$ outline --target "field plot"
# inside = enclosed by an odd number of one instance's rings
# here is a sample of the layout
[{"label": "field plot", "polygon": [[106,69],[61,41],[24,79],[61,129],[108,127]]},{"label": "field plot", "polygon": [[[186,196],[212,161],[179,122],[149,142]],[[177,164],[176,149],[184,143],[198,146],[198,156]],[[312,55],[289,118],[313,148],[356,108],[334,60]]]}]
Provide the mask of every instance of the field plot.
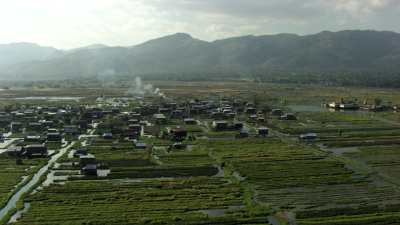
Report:
[{"label": "field plot", "polygon": [[273,126],[277,128],[279,131],[293,135],[297,135],[307,133],[317,133],[320,141],[329,146],[335,146],[339,147],[367,145],[383,145],[399,143],[400,133],[400,125],[388,119],[384,119],[379,114],[363,112],[302,112],[298,114],[298,121],[282,121],[274,119],[272,121]]},{"label": "field plot", "polygon": [[354,215],[373,213],[382,211],[386,208],[392,210],[397,209],[400,203],[400,193],[396,187],[382,181],[378,182],[374,179],[366,175],[357,173],[347,168],[344,163],[318,150],[296,144],[285,143],[278,140],[245,140],[247,141],[224,142],[213,142],[209,144],[213,154],[226,164],[227,169],[235,174],[245,182],[254,187],[254,200],[260,202],[269,204],[278,210],[291,210],[296,211],[300,224],[308,224],[308,218],[331,215],[336,216],[349,214]]},{"label": "field plot", "polygon": [[[166,150],[158,151],[154,151],[153,156],[150,151],[140,150],[135,150],[132,142],[121,142],[115,143],[99,140],[92,143],[94,144],[87,148],[90,153],[96,156],[96,159],[105,164],[111,168],[111,172],[108,178],[116,179],[117,178],[146,178],[169,177],[213,176],[219,171],[213,165],[212,159],[205,153],[200,153],[196,151],[189,152],[179,151],[167,153]],[[152,140],[147,141],[152,142]]]},{"label": "field plot", "polygon": [[393,130],[400,127],[385,121],[382,121],[372,113],[360,112],[302,112],[298,114],[298,121],[274,121],[279,129],[283,132],[293,134],[299,134],[307,132],[313,132],[329,134],[337,134],[340,132],[347,135],[347,132],[366,131],[374,132],[376,131]]},{"label": "field plot", "polygon": [[384,177],[396,183],[396,184],[400,184],[400,146],[396,145],[390,146],[379,146],[359,147],[357,151],[350,152],[344,153],[344,156],[352,159],[353,160],[359,161],[364,163],[378,173]]},{"label": "field plot", "polygon": [[[31,204],[31,210],[16,224],[139,224],[197,224],[201,222],[205,224],[265,224],[265,215],[256,213],[250,214],[243,209],[242,189],[237,186],[215,178],[192,178],[190,179],[146,179],[138,181],[123,180],[101,181],[73,181],[61,186],[57,185],[45,189],[40,193],[32,196],[27,199]],[[207,212],[213,215],[213,210],[221,215],[218,217],[208,216]]]}]

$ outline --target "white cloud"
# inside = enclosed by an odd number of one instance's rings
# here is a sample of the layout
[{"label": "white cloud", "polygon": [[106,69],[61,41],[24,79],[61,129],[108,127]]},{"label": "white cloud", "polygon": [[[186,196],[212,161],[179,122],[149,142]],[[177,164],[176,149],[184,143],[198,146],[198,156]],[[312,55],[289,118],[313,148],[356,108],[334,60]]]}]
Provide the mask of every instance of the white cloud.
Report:
[{"label": "white cloud", "polygon": [[21,0],[0,0],[0,43],[27,41],[64,48],[69,48],[96,43],[102,43],[110,45],[133,45],[149,39],[177,32],[187,32],[200,39],[211,40],[233,36],[252,34],[266,34],[283,32],[304,34],[318,32],[322,30],[359,29],[372,29],[400,31],[400,26],[397,22],[400,18],[400,0],[262,0],[113,0],[37,0],[33,1]]}]

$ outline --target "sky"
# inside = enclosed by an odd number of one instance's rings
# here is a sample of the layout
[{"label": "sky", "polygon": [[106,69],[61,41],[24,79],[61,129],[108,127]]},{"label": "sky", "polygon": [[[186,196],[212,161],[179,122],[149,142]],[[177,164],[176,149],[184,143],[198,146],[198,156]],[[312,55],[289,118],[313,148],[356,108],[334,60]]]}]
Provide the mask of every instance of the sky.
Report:
[{"label": "sky", "polygon": [[311,34],[326,30],[335,31],[349,29],[366,29],[400,31],[400,0],[0,0],[0,43],[25,42],[31,42],[63,49],[69,49],[99,43],[114,46],[129,46],[137,44],[159,37],[180,32],[188,33],[196,38],[208,41],[243,35],[257,35],[282,33]]}]

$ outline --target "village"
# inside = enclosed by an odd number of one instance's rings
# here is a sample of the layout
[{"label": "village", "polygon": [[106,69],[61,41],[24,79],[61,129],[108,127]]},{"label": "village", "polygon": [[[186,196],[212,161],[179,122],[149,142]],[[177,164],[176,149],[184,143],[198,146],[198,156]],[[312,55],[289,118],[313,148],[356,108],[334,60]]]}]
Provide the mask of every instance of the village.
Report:
[{"label": "village", "polygon": [[[400,219],[399,193],[400,178],[396,171],[400,168],[393,159],[400,156],[396,150],[400,141],[400,122],[395,107],[387,107],[383,110],[360,110],[364,104],[343,100],[326,105],[320,100],[312,110],[304,110],[300,101],[296,107],[273,100],[271,96],[282,94],[280,89],[269,89],[269,97],[258,98],[244,92],[247,88],[241,84],[233,84],[217,94],[208,92],[209,85],[190,86],[186,84],[163,87],[159,89],[147,88],[140,83],[140,87],[126,93],[93,95],[84,100],[74,101],[28,101],[16,104],[11,98],[0,114],[0,172],[2,181],[0,185],[0,221],[6,224],[197,224],[201,221],[211,224],[340,224],[339,219],[353,225],[369,219],[374,221],[384,218]],[[379,108],[376,104],[368,108]],[[66,217],[72,222],[64,222]]]},{"label": "village", "polygon": [[[235,132],[235,138],[242,138],[253,137],[266,138],[269,133],[266,123],[265,117],[268,112],[257,110],[252,103],[226,100],[219,101],[194,99],[184,103],[180,103],[166,100],[156,104],[135,99],[131,100],[124,98],[98,98],[95,105],[58,107],[34,106],[18,109],[16,111],[0,113],[0,123],[4,130],[0,135],[2,144],[8,147],[2,152],[16,159],[16,163],[21,164],[26,160],[33,158],[46,158],[55,152],[50,150],[75,141],[80,141],[81,146],[71,151],[73,156],[79,160],[80,173],[84,175],[96,175],[96,169],[99,165],[95,157],[87,151],[87,144],[96,140],[112,143],[118,145],[119,142],[131,143],[133,150],[152,151],[155,146],[148,144],[148,140],[156,139],[164,142],[163,147],[168,143],[166,150],[170,151],[175,150],[185,150],[197,139],[210,139],[202,132],[206,131],[217,132]],[[274,109],[270,114],[282,120],[297,120],[293,113],[284,113],[279,109]],[[135,106],[131,109],[131,103]]]}]

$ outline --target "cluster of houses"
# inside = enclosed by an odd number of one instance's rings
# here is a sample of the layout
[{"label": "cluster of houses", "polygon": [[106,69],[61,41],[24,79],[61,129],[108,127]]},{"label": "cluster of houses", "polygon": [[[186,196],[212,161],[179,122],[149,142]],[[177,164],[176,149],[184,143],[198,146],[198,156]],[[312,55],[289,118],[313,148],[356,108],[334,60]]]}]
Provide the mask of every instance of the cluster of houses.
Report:
[{"label": "cluster of houses", "polygon": [[8,133],[8,136],[14,138],[19,138],[7,151],[9,155],[20,157],[47,157],[48,153],[47,148],[48,143],[61,143],[65,137],[76,137],[80,134],[85,133],[90,127],[90,121],[86,116],[86,110],[82,107],[69,107],[71,106],[61,107],[33,106],[29,107],[22,106],[18,109],[10,112],[0,112],[0,133],[1,139],[5,140],[3,133]]},{"label": "cluster of houses", "polygon": [[88,130],[88,122],[82,115],[82,110],[78,108],[73,108],[69,107],[65,108],[51,107],[32,107],[28,109],[23,109],[11,112],[0,112],[0,126],[3,132],[10,132],[13,134],[19,134],[26,137],[24,138],[28,141],[62,141],[62,134],[69,135],[77,135]]},{"label": "cluster of houses", "polygon": [[332,102],[328,104],[323,104],[327,107],[334,110],[361,110],[373,112],[394,111],[400,111],[400,107],[396,105],[387,104],[375,103],[371,104],[366,100],[364,100],[363,104],[359,104],[355,101],[351,101],[351,100],[347,101],[343,99],[339,100],[341,101],[336,102]]},{"label": "cluster of houses", "polygon": [[332,109],[351,110],[357,110],[361,107],[356,103],[351,101],[349,102],[342,101],[340,102],[332,102],[328,104],[328,107]]},{"label": "cluster of houses", "polygon": [[[231,119],[235,118],[236,112],[227,106],[221,107],[213,101],[205,101],[193,100],[189,102],[180,103],[172,102],[155,104],[153,103],[142,103],[141,105],[134,108],[129,112],[114,113],[112,118],[123,122],[122,127],[120,124],[115,127],[103,127],[104,124],[98,124],[101,129],[108,131],[102,134],[104,138],[114,138],[115,135],[137,139],[142,134],[155,133],[150,131],[153,125],[165,125],[172,120],[179,121],[183,125],[198,125],[198,120],[194,118],[198,116],[213,119]],[[177,133],[177,129],[175,129],[175,133]]]},{"label": "cluster of houses", "polygon": [[7,152],[8,155],[14,157],[18,158],[25,157],[29,158],[36,157],[47,157],[48,155],[48,150],[46,145],[44,144],[28,144],[30,145],[18,146],[14,146],[8,149]]},{"label": "cluster of houses", "polygon": [[[9,154],[20,157],[47,156],[48,152],[46,147],[48,143],[61,143],[65,139],[77,138],[81,134],[86,134],[89,129],[95,128],[92,133],[105,140],[124,139],[132,141],[135,150],[145,150],[151,148],[145,142],[141,142],[141,136],[159,136],[164,132],[163,136],[171,141],[170,149],[185,149],[184,141],[197,139],[194,135],[186,130],[185,126],[198,125],[204,121],[211,121],[209,128],[217,132],[222,131],[237,131],[237,137],[242,138],[250,136],[246,124],[256,124],[256,131],[258,136],[265,137],[269,134],[266,118],[267,114],[282,120],[296,120],[296,115],[289,113],[285,113],[279,109],[274,109],[271,113],[259,109],[253,103],[231,99],[205,100],[194,99],[177,102],[170,100],[156,101],[144,98],[130,107],[127,101],[120,102],[117,106],[114,102],[103,104],[99,99],[94,105],[54,106],[21,106],[16,111],[0,112],[0,140],[4,139],[3,133],[10,133],[15,136],[22,137],[21,142],[9,149]],[[86,174],[94,173],[97,164],[94,156],[81,148],[76,154],[81,158],[81,170]],[[165,125],[169,126],[166,132],[162,130]]]}]

